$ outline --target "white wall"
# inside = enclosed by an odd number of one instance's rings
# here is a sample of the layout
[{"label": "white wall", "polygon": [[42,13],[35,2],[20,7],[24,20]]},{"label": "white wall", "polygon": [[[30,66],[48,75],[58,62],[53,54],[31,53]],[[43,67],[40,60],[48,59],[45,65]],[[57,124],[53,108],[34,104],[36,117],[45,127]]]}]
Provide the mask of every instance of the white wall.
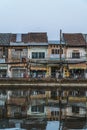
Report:
[{"label": "white wall", "polygon": [[[60,54],[50,54],[50,58],[56,58],[60,59]],[[65,58],[65,54],[61,54],[61,58]]]},{"label": "white wall", "polygon": [[28,59],[30,57],[31,60],[32,56],[32,52],[45,52],[45,58],[49,57],[48,56],[48,51],[47,47],[41,46],[43,47],[39,46],[35,46],[37,47],[32,47],[28,48]]},{"label": "white wall", "polygon": [[70,46],[66,51],[66,58],[72,58],[72,54],[73,50],[78,50],[80,53],[81,59],[84,59],[85,58],[85,54],[86,54],[85,50],[82,46],[82,49],[81,47],[77,47],[73,48],[74,47],[70,48]]}]

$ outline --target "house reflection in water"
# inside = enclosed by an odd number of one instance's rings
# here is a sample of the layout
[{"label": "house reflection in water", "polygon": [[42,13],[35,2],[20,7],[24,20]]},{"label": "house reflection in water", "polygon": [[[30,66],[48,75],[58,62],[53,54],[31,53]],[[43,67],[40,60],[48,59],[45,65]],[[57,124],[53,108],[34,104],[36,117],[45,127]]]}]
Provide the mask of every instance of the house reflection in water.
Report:
[{"label": "house reflection in water", "polygon": [[[18,120],[10,120],[10,122],[6,120],[2,120],[2,122],[0,119],[0,129],[4,130],[5,129],[7,130],[7,128],[10,130],[11,128],[13,129],[20,130],[24,129],[22,130],[59,130],[59,128],[60,122],[58,121],[46,121],[42,119],[32,119],[34,120],[30,119],[25,119],[22,123],[19,119],[20,125],[20,127],[14,123],[16,122],[14,121],[18,122]],[[86,124],[86,122],[82,120],[72,119],[73,120],[69,120],[62,122],[60,130],[73,130],[71,129],[76,130],[82,130],[86,129],[85,130],[87,129]]]},{"label": "house reflection in water", "polygon": [[69,103],[66,108],[66,116],[69,117],[74,117],[85,118],[86,116],[86,107],[85,103],[79,103],[75,102],[77,103]]},{"label": "house reflection in water", "polygon": [[78,129],[82,130],[87,129],[86,122],[86,107],[85,103],[71,103],[67,106],[66,113],[66,118],[63,123],[63,130],[68,130],[73,129],[74,130]]},{"label": "house reflection in water", "polygon": [[27,120],[26,118],[25,122],[22,123],[21,127],[27,130],[46,130],[47,123],[48,122],[42,119],[35,119],[31,120],[33,119]]},{"label": "house reflection in water", "polygon": [[8,128],[9,126],[9,121],[6,119],[0,119],[0,129]]}]

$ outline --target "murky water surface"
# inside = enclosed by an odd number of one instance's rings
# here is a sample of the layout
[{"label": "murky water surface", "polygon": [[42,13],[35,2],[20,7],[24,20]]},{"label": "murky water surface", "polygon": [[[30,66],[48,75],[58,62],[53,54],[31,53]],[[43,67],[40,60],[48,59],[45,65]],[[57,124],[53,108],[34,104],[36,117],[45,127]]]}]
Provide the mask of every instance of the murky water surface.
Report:
[{"label": "murky water surface", "polygon": [[6,122],[1,125],[1,121],[0,123],[0,127],[3,127],[1,128],[0,129],[1,130],[87,130],[87,127],[86,122],[82,121],[72,122],[62,122],[60,126],[60,122],[58,121],[48,121],[42,122],[44,121],[39,122],[33,121],[25,121],[24,123],[21,121],[15,120],[17,121],[13,121],[11,122],[10,120],[10,126],[9,124],[10,128],[7,127],[9,126],[5,126]]}]

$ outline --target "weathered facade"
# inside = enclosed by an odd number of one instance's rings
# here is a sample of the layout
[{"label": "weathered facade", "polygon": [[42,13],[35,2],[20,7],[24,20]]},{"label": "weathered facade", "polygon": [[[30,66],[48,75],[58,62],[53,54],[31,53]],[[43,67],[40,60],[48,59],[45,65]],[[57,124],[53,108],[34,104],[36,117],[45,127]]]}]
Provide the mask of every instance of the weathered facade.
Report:
[{"label": "weathered facade", "polygon": [[[30,61],[30,72],[31,76],[35,78],[35,77],[39,78],[41,77],[45,77],[46,75],[47,67],[45,63],[46,58],[47,60],[48,52],[48,40],[47,33],[29,33],[29,37],[28,50],[28,59],[32,60],[32,64]],[[39,63],[42,61],[43,64]]]},{"label": "weathered facade", "polygon": [[85,50],[86,46],[86,42],[82,34],[79,33],[75,34],[70,34],[64,33],[63,36],[64,42],[65,40],[66,48],[66,61],[68,62],[68,66],[69,72],[70,73],[69,76],[73,78],[84,78],[85,76],[86,64],[85,60],[86,62],[86,52]]},{"label": "weathered facade", "polygon": [[10,46],[8,50],[8,62],[12,64],[9,64],[8,67],[8,76],[11,77],[23,77],[24,73],[25,73],[27,68],[26,67],[23,61],[23,59],[27,59],[28,54],[27,43],[25,43],[29,41],[25,40],[29,38],[27,38],[27,34],[11,34],[10,42]]},{"label": "weathered facade", "polygon": [[[65,55],[66,49],[65,51],[65,46],[64,42],[59,43],[61,42],[59,41],[49,41],[48,48],[48,58],[51,62],[52,63],[48,64],[48,71],[50,76],[53,77],[59,78],[58,77],[59,74],[60,76],[60,71],[61,71],[61,76],[63,76],[63,68],[61,68],[61,70],[60,69],[60,65],[61,67],[60,61],[64,61],[65,59]],[[59,62],[60,63],[57,62],[58,60]]]},{"label": "weathered facade", "polygon": [[8,65],[4,63],[8,62],[8,49],[10,45],[10,35],[12,34],[8,33],[0,33],[0,77],[6,77],[7,75],[7,73]]},{"label": "weathered facade", "polygon": [[78,78],[83,77],[87,78],[86,68],[87,68],[86,62],[87,58],[86,56],[87,50],[86,52],[87,41],[86,34],[76,33],[69,34],[71,33],[65,33],[61,34],[61,41],[48,41],[47,33],[46,32],[42,33],[44,32],[39,33],[37,32],[35,33],[27,33],[23,34],[17,33],[19,34],[5,33],[0,33],[0,77],[30,77],[28,76],[35,77],[39,77],[37,78],[44,77],[51,77],[55,78],[64,77],[62,78],[71,77],[75,78],[80,77]]}]

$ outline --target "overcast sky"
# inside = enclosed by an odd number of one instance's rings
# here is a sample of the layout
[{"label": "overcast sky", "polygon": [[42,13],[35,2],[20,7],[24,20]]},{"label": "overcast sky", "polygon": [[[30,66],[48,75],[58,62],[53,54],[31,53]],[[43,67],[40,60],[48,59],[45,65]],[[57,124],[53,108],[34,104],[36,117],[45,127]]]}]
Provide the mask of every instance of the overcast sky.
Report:
[{"label": "overcast sky", "polygon": [[7,33],[9,32],[14,33],[18,33],[37,32],[47,32],[49,41],[50,40],[58,40],[59,38],[59,32],[61,28],[62,30],[62,32],[67,33],[87,33],[87,0],[0,0],[0,33]]}]

